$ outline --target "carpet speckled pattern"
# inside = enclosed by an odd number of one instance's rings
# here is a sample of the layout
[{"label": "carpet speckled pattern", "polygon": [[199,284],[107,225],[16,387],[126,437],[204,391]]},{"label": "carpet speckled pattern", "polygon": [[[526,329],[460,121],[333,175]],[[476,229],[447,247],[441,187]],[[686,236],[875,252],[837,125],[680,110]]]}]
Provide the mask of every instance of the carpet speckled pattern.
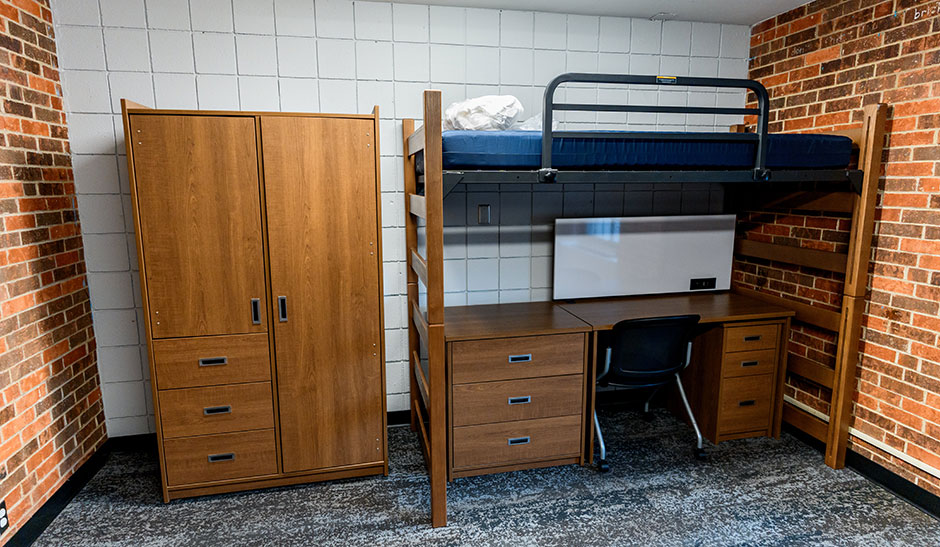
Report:
[{"label": "carpet speckled pattern", "polygon": [[390,475],[183,500],[162,504],[154,452],[114,452],[102,469],[52,523],[35,544],[40,546],[365,545],[860,545],[940,545],[940,522],[851,471],[826,468],[821,454],[787,433],[779,440],[751,438],[708,447],[710,458],[705,463],[692,458],[693,433],[665,411],[657,411],[649,422],[635,412],[601,413],[612,471],[603,475],[588,467],[570,466],[460,479],[449,485],[449,527],[438,529],[429,527],[429,486],[416,436],[403,426],[389,429]]}]

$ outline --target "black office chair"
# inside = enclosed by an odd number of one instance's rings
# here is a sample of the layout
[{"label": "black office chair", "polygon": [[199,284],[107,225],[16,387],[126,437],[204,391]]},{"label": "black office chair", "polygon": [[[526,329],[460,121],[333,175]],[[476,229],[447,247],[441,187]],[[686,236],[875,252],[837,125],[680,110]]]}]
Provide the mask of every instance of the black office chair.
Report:
[{"label": "black office chair", "polygon": [[[652,392],[644,404],[644,411],[648,413],[650,401],[661,387],[674,380],[697,437],[695,456],[704,459],[703,439],[685,394],[679,374],[689,363],[694,333],[700,317],[696,315],[677,316],[625,320],[616,324],[602,348],[606,346],[605,356],[602,367],[597,376],[598,385],[633,389],[652,388]],[[606,458],[606,448],[595,410],[593,420],[600,447],[599,469],[603,472],[610,471]]]}]

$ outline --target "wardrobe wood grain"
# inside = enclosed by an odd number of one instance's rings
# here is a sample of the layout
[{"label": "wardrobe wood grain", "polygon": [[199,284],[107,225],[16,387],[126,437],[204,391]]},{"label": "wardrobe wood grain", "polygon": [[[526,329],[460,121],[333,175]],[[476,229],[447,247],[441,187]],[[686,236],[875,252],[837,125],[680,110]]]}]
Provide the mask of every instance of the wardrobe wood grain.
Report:
[{"label": "wardrobe wood grain", "polygon": [[265,297],[257,154],[253,119],[231,117],[130,115],[130,126],[142,245],[146,269],[151,331],[154,339],[178,337],[262,332],[266,330],[263,306],[254,324],[251,300]]},{"label": "wardrobe wood grain", "polygon": [[[275,338],[283,472],[292,472],[383,460],[383,369],[380,346],[382,342],[381,297],[379,285],[378,210],[374,199],[376,180],[374,120],[361,120],[291,117],[262,117],[263,167],[268,226],[272,296],[275,300],[273,321]],[[280,317],[278,298],[284,298],[286,319]]]}]

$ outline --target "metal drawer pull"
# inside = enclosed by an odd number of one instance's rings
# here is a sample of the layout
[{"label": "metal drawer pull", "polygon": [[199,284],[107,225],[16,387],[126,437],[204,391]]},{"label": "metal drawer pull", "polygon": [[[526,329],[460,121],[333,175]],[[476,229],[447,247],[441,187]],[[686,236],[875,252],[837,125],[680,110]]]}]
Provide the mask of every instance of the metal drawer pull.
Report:
[{"label": "metal drawer pull", "polygon": [[208,455],[208,459],[209,463],[213,463],[227,461],[232,461],[236,458],[234,453],[224,453],[222,454],[212,454]]},{"label": "metal drawer pull", "polygon": [[260,299],[256,298],[251,298],[251,308],[252,324],[259,325],[261,324],[260,307]]},{"label": "metal drawer pull", "polygon": [[750,361],[742,361],[741,364],[742,367],[749,367],[756,366],[760,363],[759,362],[758,360],[754,360]]},{"label": "metal drawer pull", "polygon": [[201,367],[226,365],[228,362],[227,357],[222,357],[204,358],[198,359],[198,365]]},{"label": "metal drawer pull", "polygon": [[739,402],[739,406],[753,406],[757,403],[756,402],[755,400],[745,400]]},{"label": "metal drawer pull", "polygon": [[749,342],[754,341],[760,341],[762,337],[761,335],[749,335],[751,336],[745,336],[743,340]]},{"label": "metal drawer pull", "polygon": [[286,296],[278,296],[277,300],[278,304],[279,322],[287,322],[287,317]]},{"label": "metal drawer pull", "polygon": [[530,436],[524,436],[526,437],[508,438],[508,446],[524,445],[530,443]]},{"label": "metal drawer pull", "polygon": [[512,397],[508,398],[508,404],[513,405],[526,404],[531,403],[531,396],[523,396],[519,397]]},{"label": "metal drawer pull", "polygon": [[508,355],[508,362],[511,363],[529,362],[532,361],[532,354]]},{"label": "metal drawer pull", "polygon": [[224,406],[204,407],[204,415],[207,416],[217,415],[224,414],[231,414],[232,408],[229,404]]}]

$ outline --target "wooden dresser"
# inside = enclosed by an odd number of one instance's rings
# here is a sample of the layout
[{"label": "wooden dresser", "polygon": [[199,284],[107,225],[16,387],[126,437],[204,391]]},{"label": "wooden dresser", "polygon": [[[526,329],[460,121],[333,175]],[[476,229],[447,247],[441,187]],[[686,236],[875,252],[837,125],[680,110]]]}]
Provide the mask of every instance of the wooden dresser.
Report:
[{"label": "wooden dresser", "polygon": [[498,472],[584,462],[583,455],[587,390],[592,389],[587,374],[588,336],[589,326],[552,303],[524,303],[446,308],[445,337],[448,369],[449,415],[449,479]]},{"label": "wooden dresser", "polygon": [[164,501],[191,496],[387,472],[387,461],[378,132],[378,111],[369,116],[154,110],[124,101],[124,124],[138,251]]}]

